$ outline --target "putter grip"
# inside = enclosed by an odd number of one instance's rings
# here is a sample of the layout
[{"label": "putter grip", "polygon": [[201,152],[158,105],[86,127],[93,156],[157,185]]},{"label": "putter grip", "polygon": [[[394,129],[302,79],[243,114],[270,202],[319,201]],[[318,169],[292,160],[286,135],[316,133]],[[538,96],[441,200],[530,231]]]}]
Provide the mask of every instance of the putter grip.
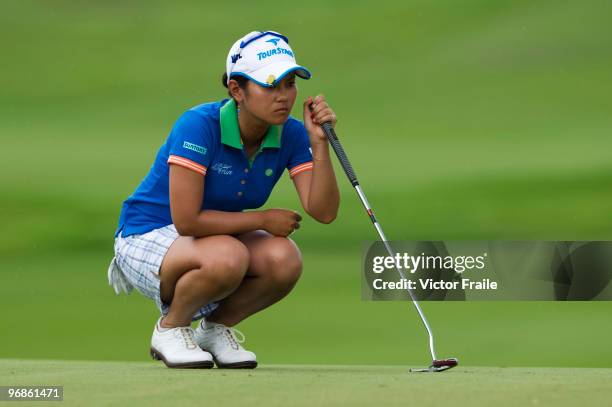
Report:
[{"label": "putter grip", "polygon": [[359,185],[355,173],[333,128],[330,122],[324,122],[321,126],[328,139],[334,150],[349,180],[353,186]]}]

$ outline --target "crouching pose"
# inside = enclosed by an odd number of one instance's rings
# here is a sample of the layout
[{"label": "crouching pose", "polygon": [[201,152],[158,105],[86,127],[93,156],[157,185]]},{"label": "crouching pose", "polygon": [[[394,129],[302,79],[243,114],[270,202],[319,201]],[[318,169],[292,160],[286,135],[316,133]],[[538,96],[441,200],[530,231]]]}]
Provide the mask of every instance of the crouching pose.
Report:
[{"label": "crouching pose", "polygon": [[[225,368],[253,368],[257,366],[256,355],[242,347],[243,335],[232,327],[257,312],[279,301],[291,291],[302,273],[302,261],[299,249],[288,236],[299,228],[301,217],[296,211],[284,209],[250,210],[263,206],[286,168],[294,184],[304,211],[319,222],[330,223],[335,219],[339,205],[339,193],[330,158],[328,142],[320,126],[324,122],[336,123],[336,116],[322,95],[305,98],[303,105],[303,123],[289,116],[297,96],[296,76],[308,80],[311,75],[307,69],[298,65],[286,37],[276,32],[252,32],[236,42],[229,51],[223,81],[230,98],[193,107],[179,118],[159,151],[149,172],[133,194],[123,204],[114,243],[115,254],[108,271],[109,281],[117,293],[130,292],[133,287],[154,301],[162,314],[153,330],[150,350],[153,357],[161,360],[169,367],[211,368],[213,364]],[[199,321],[195,330],[191,326],[192,321]]]}]

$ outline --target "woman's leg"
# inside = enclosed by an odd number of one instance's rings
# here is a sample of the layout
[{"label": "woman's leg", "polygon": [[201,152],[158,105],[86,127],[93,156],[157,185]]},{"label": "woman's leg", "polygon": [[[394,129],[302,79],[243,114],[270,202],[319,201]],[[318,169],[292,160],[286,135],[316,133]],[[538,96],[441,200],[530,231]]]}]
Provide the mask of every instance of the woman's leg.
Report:
[{"label": "woman's leg", "polygon": [[220,303],[218,308],[209,315],[206,320],[229,326],[233,326],[249,316],[277,302],[290,292],[301,275],[302,267],[301,252],[290,238],[276,237],[262,230],[258,230],[237,236],[249,251],[249,263],[246,275],[237,289]]},{"label": "woman's leg", "polygon": [[218,301],[229,296],[241,283],[249,265],[249,252],[245,245],[235,238],[225,235],[218,235],[201,238],[197,238],[181,236],[176,239],[169,249],[162,262],[160,269],[160,293],[162,301],[170,305],[169,313],[161,321],[162,327],[169,327],[187,326],[191,324],[192,316],[203,306],[211,302]]}]

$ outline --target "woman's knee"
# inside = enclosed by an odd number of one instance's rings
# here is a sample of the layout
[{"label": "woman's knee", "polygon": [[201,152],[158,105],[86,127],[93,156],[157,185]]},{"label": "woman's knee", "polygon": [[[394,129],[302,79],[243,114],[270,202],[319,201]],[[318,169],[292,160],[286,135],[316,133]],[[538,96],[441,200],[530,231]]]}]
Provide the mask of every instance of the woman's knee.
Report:
[{"label": "woman's knee", "polygon": [[207,242],[208,245],[214,245],[214,250],[207,250],[200,260],[200,268],[202,276],[206,279],[209,284],[213,284],[227,288],[237,287],[244,277],[249,265],[249,252],[245,245],[238,240],[230,236],[215,236],[215,238]]},{"label": "woman's knee", "polygon": [[293,241],[287,238],[279,238],[274,239],[273,244],[270,244],[265,254],[266,272],[266,276],[276,285],[282,287],[293,287],[300,277],[302,270],[302,258],[299,250]]}]

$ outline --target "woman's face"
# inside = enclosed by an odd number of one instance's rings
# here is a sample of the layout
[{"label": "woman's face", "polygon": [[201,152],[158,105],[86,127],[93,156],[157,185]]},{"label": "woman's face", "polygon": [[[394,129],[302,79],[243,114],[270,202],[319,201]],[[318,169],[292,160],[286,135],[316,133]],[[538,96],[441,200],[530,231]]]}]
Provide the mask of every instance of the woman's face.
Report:
[{"label": "woman's face", "polygon": [[248,81],[246,92],[240,92],[243,99],[239,101],[242,109],[244,109],[257,118],[266,122],[272,125],[279,125],[285,123],[291,111],[297,95],[297,87],[294,73],[291,73],[286,76],[274,87],[269,88],[261,86],[252,81]]}]

